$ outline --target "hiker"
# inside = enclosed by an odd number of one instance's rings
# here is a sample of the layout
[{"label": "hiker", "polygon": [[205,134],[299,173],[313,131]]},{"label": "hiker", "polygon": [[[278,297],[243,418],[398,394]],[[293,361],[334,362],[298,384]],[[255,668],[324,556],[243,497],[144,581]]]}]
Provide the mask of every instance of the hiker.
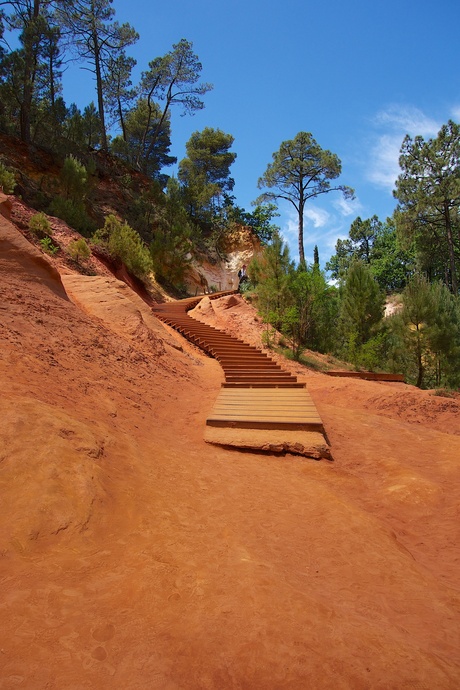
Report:
[{"label": "hiker", "polygon": [[240,291],[241,285],[248,280],[246,272],[246,266],[244,263],[242,267],[238,272],[238,278],[239,280],[238,291]]}]

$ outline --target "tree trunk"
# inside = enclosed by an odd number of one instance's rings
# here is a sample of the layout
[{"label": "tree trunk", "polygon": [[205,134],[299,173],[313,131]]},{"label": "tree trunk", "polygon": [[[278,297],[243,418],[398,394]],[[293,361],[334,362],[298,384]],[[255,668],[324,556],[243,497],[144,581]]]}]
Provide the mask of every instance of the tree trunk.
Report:
[{"label": "tree trunk", "polygon": [[444,214],[446,227],[446,231],[448,246],[451,275],[452,291],[454,295],[458,295],[458,287],[456,270],[455,259],[455,251],[453,237],[452,226],[448,202],[446,200],[444,203]]},{"label": "tree trunk", "polygon": [[22,100],[20,110],[20,134],[22,141],[28,144],[31,140],[31,125],[30,118],[37,61],[38,38],[35,34],[36,28],[36,21],[40,13],[40,0],[34,0],[33,10],[33,14],[28,26],[24,28],[24,34],[25,38],[24,45],[25,59],[24,64],[23,89]]},{"label": "tree trunk", "polygon": [[98,106],[98,112],[101,123],[102,146],[101,147],[104,152],[108,151],[107,133],[106,132],[104,108],[103,95],[101,66],[100,55],[100,49],[97,32],[93,30],[92,40],[94,48],[95,68]]},{"label": "tree trunk", "polygon": [[141,159],[144,161],[145,158],[144,153],[147,136],[151,124],[153,108],[152,107],[152,100],[153,88],[149,93],[147,98],[148,112],[148,117],[143,133],[142,139],[140,144],[138,148],[138,152],[135,163],[135,167],[139,170],[142,170],[141,163]]},{"label": "tree trunk", "polygon": [[122,134],[123,140],[125,143],[127,139],[126,129],[123,112],[122,105],[120,100],[118,97],[118,109],[120,125],[122,130]]},{"label": "tree trunk", "polygon": [[305,267],[304,237],[304,208],[305,202],[303,192],[303,187],[301,183],[300,188],[299,200],[298,213],[298,231],[299,235],[298,239],[299,253],[299,262],[302,267]]},{"label": "tree trunk", "polygon": [[[416,387],[421,388],[423,383],[424,369],[423,363],[422,350],[420,340],[420,335],[418,334],[417,349],[417,357],[418,375],[416,385]],[[418,331],[418,325],[417,328]]]}]

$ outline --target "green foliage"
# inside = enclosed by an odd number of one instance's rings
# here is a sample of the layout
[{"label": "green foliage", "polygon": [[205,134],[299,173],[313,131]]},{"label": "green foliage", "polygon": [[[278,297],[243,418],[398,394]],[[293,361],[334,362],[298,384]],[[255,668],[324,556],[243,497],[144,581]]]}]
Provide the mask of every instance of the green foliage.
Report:
[{"label": "green foliage", "polygon": [[184,186],[184,194],[187,207],[192,217],[204,222],[210,222],[220,211],[229,192],[233,189],[234,181],[230,176],[230,167],[236,159],[236,154],[229,151],[234,139],[232,135],[225,133],[221,130],[207,127],[201,132],[194,132],[186,145],[187,157],[182,160],[179,165],[179,178]]},{"label": "green foliage", "polygon": [[126,56],[123,50],[121,53],[110,56],[105,66],[105,73],[103,81],[103,90],[105,98],[105,106],[110,115],[113,122],[118,121],[124,139],[126,139],[125,116],[129,109],[137,94],[137,89],[132,87],[131,74],[132,70],[136,64],[136,59]]},{"label": "green foliage", "polygon": [[88,237],[94,229],[94,224],[87,214],[84,203],[60,196],[56,196],[52,201],[49,208],[49,213],[65,221],[69,226]]},{"label": "green foliage", "polygon": [[100,146],[102,139],[102,124],[97,109],[92,101],[89,105],[84,108],[83,115],[74,103],[68,109],[63,125],[64,133],[66,137],[80,148],[84,150],[90,150]]},{"label": "green foliage", "polygon": [[145,242],[150,243],[153,238],[153,228],[160,223],[165,205],[165,198],[160,183],[153,179],[146,188],[143,188],[141,192],[135,195],[131,204],[126,210],[127,222],[137,230]]},{"label": "green foliage", "polygon": [[253,232],[259,239],[264,246],[270,243],[275,233],[279,233],[280,228],[271,222],[273,218],[280,215],[276,210],[276,205],[272,203],[257,204],[252,213],[247,212],[243,209],[231,204],[228,210],[228,217],[230,222],[251,227]]},{"label": "green foliage", "polygon": [[433,391],[433,395],[440,397],[453,398],[457,397],[456,396],[455,392],[453,390],[446,388],[438,388]]},{"label": "green foliage", "polygon": [[155,230],[153,240],[150,246],[150,252],[156,277],[176,287],[183,283],[184,276],[191,259],[193,229],[183,206],[180,185],[174,177],[169,179],[166,192],[166,201],[161,218]]},{"label": "green foliage", "polygon": [[293,360],[304,366],[316,371],[326,371],[328,367],[323,363],[313,356],[308,354],[302,353],[297,357],[294,356],[292,349],[280,347],[279,351],[288,359]]},{"label": "green foliage", "polygon": [[121,260],[132,274],[142,279],[146,277],[152,270],[152,262],[149,252],[138,233],[125,223],[121,223],[114,215],[110,214],[105,220],[104,227],[96,232],[93,237],[93,243],[105,248],[113,258]]},{"label": "green foliage", "polygon": [[115,12],[111,5],[112,0],[75,0],[71,3],[64,0],[59,0],[56,4],[56,15],[67,36],[71,38],[74,51],[90,65],[90,69],[94,73],[97,97],[97,107],[101,130],[101,147],[106,152],[108,148],[108,144],[104,100],[104,93],[107,89],[107,81],[115,76],[110,74],[108,67],[113,61],[124,55],[125,49],[136,42],[139,38],[137,33],[128,23],[120,24],[113,20]]},{"label": "green foliage", "polygon": [[368,340],[359,346],[353,349],[351,358],[356,367],[369,371],[373,371],[385,369],[386,353],[386,347],[385,332],[378,332]]},{"label": "green foliage", "polygon": [[[182,106],[183,113],[193,114],[203,108],[204,104],[200,97],[212,89],[212,84],[199,83],[202,66],[196,54],[193,53],[193,44],[185,39],[181,39],[178,43],[173,45],[173,49],[163,56],[156,58],[149,63],[149,69],[141,74],[140,97],[150,101],[155,101],[164,104],[158,121],[149,138],[149,143],[144,155],[148,158],[155,147],[162,125],[172,106],[177,105]],[[150,127],[150,123],[148,122],[145,131],[145,140]]]},{"label": "green foliage", "polygon": [[80,202],[84,199],[87,188],[88,178],[87,172],[85,167],[77,158],[72,155],[68,155],[65,159],[61,173],[61,182],[65,198],[70,199],[76,202]]},{"label": "green foliage", "polygon": [[409,246],[413,244],[416,250],[419,268],[427,274],[431,280],[440,279],[449,287],[454,294],[458,294],[460,275],[460,235],[458,230],[460,207],[460,125],[451,121],[443,125],[436,138],[425,141],[420,135],[413,138],[406,136],[401,149],[400,164],[402,171],[398,178],[394,194],[399,202],[395,215],[399,235]]},{"label": "green foliage", "polygon": [[415,269],[415,254],[412,247],[403,248],[398,238],[395,225],[393,219],[387,219],[386,223],[382,224],[378,232],[375,236],[370,255],[370,266],[373,275],[382,290],[388,293],[399,292],[403,290]]},{"label": "green foliage", "polygon": [[43,238],[52,235],[52,229],[49,221],[45,213],[39,212],[31,217],[29,221],[29,228],[32,233],[38,237]]},{"label": "green foliage", "polygon": [[390,217],[385,223],[381,223],[375,215],[371,219],[363,220],[359,217],[352,223],[349,233],[349,239],[339,239],[336,244],[335,253],[326,264],[326,270],[331,272],[331,278],[343,282],[351,265],[355,259],[360,259],[370,266],[372,274],[382,290],[388,293],[402,290],[414,269],[415,257],[410,248],[403,249],[399,243],[394,222]]},{"label": "green foliage", "polygon": [[341,290],[340,311],[340,323],[342,335],[343,349],[344,356],[354,363],[358,364],[361,348],[373,335],[377,326],[383,317],[384,305],[384,296],[367,265],[358,259],[353,262],[348,271],[345,282]]},{"label": "green foliage", "polygon": [[50,237],[45,237],[40,240],[40,244],[43,251],[53,256],[59,251],[59,247],[55,246],[52,241]]},{"label": "green foliage", "polygon": [[460,299],[450,293],[447,287],[438,282],[431,285],[423,275],[416,274],[411,280],[402,294],[403,309],[400,313],[391,317],[387,322],[393,340],[388,357],[405,373],[407,379],[413,381],[418,387],[441,386],[457,387],[460,383]]},{"label": "green foliage", "polygon": [[331,186],[331,181],[337,179],[341,172],[341,163],[337,155],[321,148],[309,133],[299,132],[294,139],[282,142],[279,150],[273,154],[273,162],[269,164],[264,174],[258,181],[258,188],[267,187],[271,191],[267,191],[260,195],[255,203],[271,202],[281,199],[289,201],[295,208],[298,216],[299,238],[299,253],[300,263],[305,265],[305,260],[303,230],[305,205],[308,199],[315,198],[322,194],[337,190],[342,192],[345,198],[352,198],[354,194],[352,189],[343,185]]},{"label": "green foliage", "polygon": [[296,270],[289,258],[288,250],[277,233],[275,233],[272,242],[266,247],[261,255],[253,259],[248,269],[249,277],[254,287],[257,309],[267,326],[267,342],[272,340],[272,329],[281,332],[291,348],[294,358],[298,360],[305,348],[315,349],[321,352],[333,351],[336,343],[336,326],[338,318],[338,290],[327,284],[324,274],[317,265],[310,267],[300,265]]},{"label": "green foliage", "polygon": [[266,329],[262,332],[261,339],[262,343],[266,348],[272,349],[275,347],[277,338],[277,332],[274,328],[269,326],[269,324],[266,324]]},{"label": "green foliage", "polygon": [[12,194],[16,185],[15,177],[14,173],[8,170],[2,162],[0,162],[0,189],[6,194]]},{"label": "green foliage", "polygon": [[62,194],[53,198],[49,208],[49,213],[65,221],[69,226],[85,235],[90,234],[94,228],[93,224],[86,211],[84,201],[89,185],[87,168],[74,156],[70,155],[65,158],[61,172],[60,179]]},{"label": "green foliage", "polygon": [[91,251],[86,241],[82,238],[78,239],[70,242],[67,248],[67,252],[72,259],[78,263],[80,263],[80,261],[88,259],[91,255]]},{"label": "green foliage", "polygon": [[318,269],[320,265],[319,254],[318,246],[315,243],[314,250],[314,257],[313,262],[314,266],[318,267]]},{"label": "green foliage", "polygon": [[32,127],[44,111],[40,106],[45,100],[48,104],[51,114],[59,87],[59,55],[58,42],[59,32],[52,24],[51,14],[47,9],[48,2],[6,2],[2,5],[9,6],[8,27],[19,32],[15,42],[17,47],[7,54],[1,54],[0,71],[4,77],[0,86],[0,98],[5,110],[5,119],[9,120],[8,130],[19,135],[24,142],[30,143]]},{"label": "green foliage", "polygon": [[264,321],[276,329],[281,330],[284,314],[291,301],[289,290],[289,273],[292,269],[288,247],[284,244],[277,232],[273,237],[271,244],[266,247],[261,255],[253,259],[248,268],[248,275],[250,280],[255,286],[258,310]]},{"label": "green foliage", "polygon": [[[139,169],[148,176],[159,181],[164,185],[166,181],[166,176],[161,174],[162,168],[174,164],[177,159],[169,155],[171,144],[171,131],[169,114],[165,115],[160,123],[162,115],[159,105],[146,99],[141,98],[136,103],[135,107],[125,114],[124,121],[124,134],[114,138],[111,144],[111,152],[118,157],[125,161],[135,169]],[[152,146],[152,138],[156,139]]]},{"label": "green foliage", "polygon": [[309,267],[300,265],[296,271],[289,274],[289,287],[292,303],[287,309],[283,317],[282,332],[289,339],[295,359],[298,359],[305,348],[326,352],[334,348],[336,339],[336,327],[338,312],[337,290],[327,284],[324,275],[317,266]]}]

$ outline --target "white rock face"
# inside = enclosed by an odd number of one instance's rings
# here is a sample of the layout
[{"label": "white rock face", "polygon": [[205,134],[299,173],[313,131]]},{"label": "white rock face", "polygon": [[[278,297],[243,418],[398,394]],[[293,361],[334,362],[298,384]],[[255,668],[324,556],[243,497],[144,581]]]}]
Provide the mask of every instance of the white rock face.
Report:
[{"label": "white rock face", "polygon": [[199,260],[195,259],[192,263],[185,279],[185,284],[190,294],[206,294],[212,292],[238,289],[238,271],[244,264],[248,265],[252,259],[261,249],[260,241],[252,232],[250,228],[239,226],[226,239],[225,245],[219,255],[216,251],[208,257],[203,256]]}]

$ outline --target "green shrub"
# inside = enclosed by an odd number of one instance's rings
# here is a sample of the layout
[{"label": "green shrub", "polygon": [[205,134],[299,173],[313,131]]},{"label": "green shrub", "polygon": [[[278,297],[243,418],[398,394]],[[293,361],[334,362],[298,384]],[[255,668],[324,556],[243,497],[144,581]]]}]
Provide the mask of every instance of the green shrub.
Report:
[{"label": "green shrub", "polygon": [[38,237],[45,238],[51,236],[53,232],[49,221],[45,213],[39,212],[31,217],[29,221],[29,228],[32,233]]},{"label": "green shrub", "polygon": [[270,327],[267,323],[266,328],[262,333],[261,340],[263,345],[271,350],[276,344],[276,339],[277,333],[276,329]]},{"label": "green shrub", "polygon": [[122,223],[112,214],[105,219],[104,227],[96,232],[93,237],[93,241],[95,244],[106,248],[112,257],[120,259],[131,273],[139,278],[143,278],[152,271],[152,262],[150,254],[148,250],[145,246],[139,234],[126,223]]},{"label": "green shrub", "polygon": [[39,241],[42,249],[44,252],[53,256],[59,251],[59,247],[55,246],[52,242],[51,238],[49,237],[45,237]]},{"label": "green shrub", "polygon": [[88,181],[88,175],[85,166],[77,159],[74,156],[70,155],[65,159],[61,175],[61,180],[66,198],[78,202],[82,201],[86,193]]},{"label": "green shrub", "polygon": [[6,194],[12,194],[16,185],[14,173],[10,171],[0,161],[0,187],[2,191]]},{"label": "green shrub", "polygon": [[432,395],[440,397],[452,398],[456,398],[456,393],[452,389],[444,388],[438,388],[433,391]]},{"label": "green shrub", "polygon": [[87,213],[83,202],[58,196],[53,199],[50,205],[49,210],[50,214],[55,216],[63,220],[72,228],[83,234],[88,236],[93,229],[93,224]]},{"label": "green shrub", "polygon": [[82,238],[71,241],[67,247],[67,251],[69,255],[72,259],[78,263],[82,260],[88,259],[91,255],[91,251],[86,241]]}]

